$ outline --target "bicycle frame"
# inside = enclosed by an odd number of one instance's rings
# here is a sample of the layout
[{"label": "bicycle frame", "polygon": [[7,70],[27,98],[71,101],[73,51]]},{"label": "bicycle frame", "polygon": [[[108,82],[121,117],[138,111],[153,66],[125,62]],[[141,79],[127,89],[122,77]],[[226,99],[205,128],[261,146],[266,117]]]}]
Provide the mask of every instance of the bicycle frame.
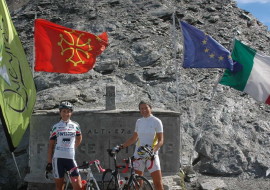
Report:
[{"label": "bicycle frame", "polygon": [[[109,184],[111,184],[111,180],[113,179],[114,181],[113,185],[114,189],[127,190],[131,187],[140,187],[142,182],[137,180],[139,177],[139,179],[144,178],[143,180],[145,181],[149,181],[147,179],[143,177],[136,174],[135,171],[133,164],[134,161],[143,159],[144,161],[144,158],[139,158],[137,159],[133,156],[126,159],[124,159],[125,165],[126,166],[117,166],[117,163],[116,154],[120,151],[119,146],[117,146],[112,149],[109,149],[107,150],[110,156],[113,157],[114,163],[114,170],[110,169],[107,169],[108,173],[112,172],[111,173],[111,178],[108,180],[110,181]],[[120,177],[119,169],[124,168],[125,168],[122,172],[122,173],[126,173],[131,167],[129,178],[128,176],[128,180],[126,176],[126,181],[123,187],[122,188],[120,184],[119,185]],[[102,179],[103,183],[103,187],[106,188],[104,185],[105,175],[106,177],[107,172],[105,172]],[[153,155],[150,160],[151,160],[151,166],[152,168],[154,157],[154,155],[152,154]],[[150,185],[150,186],[152,185],[148,182]],[[107,188],[109,187],[108,185]]]},{"label": "bicycle frame", "polygon": [[100,162],[99,160],[95,160],[83,164],[83,165],[76,167],[72,168],[71,170],[67,172],[68,180],[67,179],[65,190],[67,190],[67,188],[70,182],[71,182],[71,178],[70,175],[74,170],[78,169],[80,173],[87,173],[86,182],[87,180],[86,189],[86,190],[90,190],[93,182],[97,190],[100,190],[100,188],[97,182],[97,181],[94,176],[91,167],[91,165],[95,164],[96,167],[99,172],[104,172],[105,170],[100,166]]},{"label": "bicycle frame", "polygon": [[[115,153],[113,157],[114,162],[114,166],[115,166],[113,171],[112,172],[112,176],[113,174],[115,178],[113,179],[115,179],[115,183],[116,187],[114,188],[119,189],[120,187],[119,181],[120,179],[119,170],[121,167],[122,166],[117,166],[117,162],[116,155]],[[122,167],[124,167],[123,165]]]},{"label": "bicycle frame", "polygon": [[[127,171],[129,165],[131,165],[130,176],[127,182],[123,188],[122,190],[128,190],[132,187],[135,187],[136,189],[142,187],[143,181],[145,182],[147,181],[148,186],[149,184],[148,188],[153,189],[150,183],[146,178],[135,173],[134,164],[133,166],[134,161],[139,160],[145,160],[140,158],[136,158],[133,156],[131,157],[126,158],[128,159],[124,159],[125,163],[126,163],[126,167],[127,169],[124,171]],[[151,160],[151,165],[153,165],[153,159],[149,159]],[[147,161],[146,159],[145,161]]]},{"label": "bicycle frame", "polygon": [[116,153],[120,151],[119,146],[117,146],[112,149],[107,149],[107,151],[111,157],[113,157],[114,168],[112,169],[107,169],[105,173],[103,174],[102,181],[103,186],[104,190],[105,190],[104,183],[105,181],[104,177],[106,177],[107,171],[112,173],[111,174],[109,181],[110,183],[113,178],[114,184],[113,182],[114,186],[114,189],[122,189],[121,187],[120,180],[121,182],[120,178],[120,174],[119,169],[123,169],[127,167],[124,165],[117,165],[117,162]]},{"label": "bicycle frame", "polygon": [[[123,189],[127,189],[131,186],[134,181],[135,177],[137,174],[136,175],[134,168],[133,163],[135,160],[139,160],[137,159],[135,159],[133,155],[132,157],[127,157],[129,158],[125,159],[124,160],[126,164],[126,168],[123,172],[123,173],[127,171],[130,163],[131,167],[130,168],[130,176],[129,176],[127,184]],[[137,184],[136,184],[137,186],[139,185]]]}]

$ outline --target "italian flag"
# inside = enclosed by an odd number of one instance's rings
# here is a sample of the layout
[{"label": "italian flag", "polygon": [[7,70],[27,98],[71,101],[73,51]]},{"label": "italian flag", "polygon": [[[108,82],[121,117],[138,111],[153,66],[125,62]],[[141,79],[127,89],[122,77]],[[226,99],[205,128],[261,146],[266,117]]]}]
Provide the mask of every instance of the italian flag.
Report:
[{"label": "italian flag", "polygon": [[242,70],[236,73],[232,73],[231,71],[227,70],[225,72],[222,79],[221,78],[220,84],[226,85],[240,91],[245,92],[258,101],[263,102],[270,105],[270,96],[269,98],[270,92],[270,56],[267,56],[259,54],[253,49],[245,45],[236,39],[234,42],[234,47],[232,53],[232,59],[239,63],[243,66]]}]

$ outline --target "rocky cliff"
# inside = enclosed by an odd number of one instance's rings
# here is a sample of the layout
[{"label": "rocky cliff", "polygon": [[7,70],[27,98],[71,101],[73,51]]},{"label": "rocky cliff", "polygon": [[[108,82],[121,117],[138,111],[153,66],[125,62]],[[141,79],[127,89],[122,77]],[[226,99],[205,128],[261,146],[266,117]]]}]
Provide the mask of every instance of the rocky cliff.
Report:
[{"label": "rocky cliff", "polygon": [[[241,178],[263,178],[270,164],[269,155],[270,155],[269,126],[268,118],[270,110],[269,106],[257,102],[247,95],[218,84],[214,96],[211,96],[214,87],[223,70],[219,69],[185,69],[181,68],[183,52],[183,42],[178,21],[183,20],[204,31],[215,39],[225,47],[230,49],[234,37],[263,53],[270,55],[270,34],[266,27],[248,12],[238,8],[236,2],[232,0],[116,0],[27,0],[21,1],[7,0],[14,24],[25,48],[29,63],[33,63],[33,22],[35,18],[43,18],[67,27],[99,34],[105,31],[108,33],[110,45],[100,57],[99,55],[94,69],[85,74],[76,75],[35,72],[34,77],[38,93],[35,110],[46,110],[56,108],[60,100],[68,100],[74,103],[76,108],[105,109],[105,89],[107,85],[116,85],[116,109],[137,109],[138,100],[145,99],[153,103],[153,109],[173,110],[181,113],[182,144],[181,163],[183,169],[187,166],[191,166],[198,175]],[[0,155],[1,165],[5,165],[5,171],[0,170],[0,185],[9,183],[6,173],[14,175],[14,164],[10,158],[4,138],[1,142]],[[27,160],[26,148],[28,143],[24,143],[18,150],[17,156]],[[174,12],[176,17],[176,30],[174,29],[172,16]],[[20,166],[23,172],[27,165],[22,162]]]}]

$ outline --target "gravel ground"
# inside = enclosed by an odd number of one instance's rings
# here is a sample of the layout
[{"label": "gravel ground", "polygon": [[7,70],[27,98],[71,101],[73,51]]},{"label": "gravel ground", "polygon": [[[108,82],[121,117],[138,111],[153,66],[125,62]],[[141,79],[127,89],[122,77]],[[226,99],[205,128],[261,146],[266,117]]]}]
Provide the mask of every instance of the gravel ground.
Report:
[{"label": "gravel ground", "polygon": [[[227,187],[222,189],[223,190],[270,190],[270,180],[269,178],[265,178],[247,179],[242,179],[239,177],[234,178],[228,177],[216,177],[200,176],[198,180],[199,181],[205,180],[210,179],[208,180],[218,179],[224,181]],[[198,189],[191,186],[193,185],[188,185],[191,187],[186,190],[193,190]],[[197,186],[198,188],[198,185]]]},{"label": "gravel ground", "polygon": [[225,178],[223,179],[225,183],[228,187],[228,190],[270,190],[270,179],[259,178],[257,179],[245,179],[245,180],[234,178]]}]

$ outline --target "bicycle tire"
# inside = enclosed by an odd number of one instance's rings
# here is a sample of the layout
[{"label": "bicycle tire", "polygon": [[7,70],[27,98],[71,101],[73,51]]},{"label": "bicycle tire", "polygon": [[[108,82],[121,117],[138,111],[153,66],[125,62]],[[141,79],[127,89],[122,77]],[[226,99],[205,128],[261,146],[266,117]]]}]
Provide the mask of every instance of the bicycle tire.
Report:
[{"label": "bicycle tire", "polygon": [[[73,190],[73,187],[71,183],[68,184],[64,183],[64,190]],[[89,189],[87,187],[83,190],[97,190],[98,188],[97,189],[95,184],[92,185],[94,186]],[[67,187],[67,185],[68,185],[68,186]]]},{"label": "bicycle tire", "polygon": [[64,188],[62,189],[67,190],[73,190],[73,188],[71,182],[66,174],[64,177],[65,179],[64,184]]},{"label": "bicycle tire", "polygon": [[73,190],[72,184],[70,182],[67,187],[67,184],[65,182],[64,187],[63,189],[66,190]]},{"label": "bicycle tire", "polygon": [[151,184],[145,177],[136,175],[135,178],[132,179],[132,183],[131,183],[129,188],[126,189],[133,190],[154,190]]},{"label": "bicycle tire", "polygon": [[73,187],[71,186],[66,187],[68,188],[64,187],[65,190],[73,190]]},{"label": "bicycle tire", "polygon": [[113,173],[111,169],[105,169],[107,170],[103,173],[102,178],[102,184],[101,186],[103,190],[116,190],[120,189],[118,187],[117,179],[115,179],[115,175],[113,175]]},{"label": "bicycle tire", "polygon": [[94,181],[91,181],[89,187],[87,184],[84,190],[97,190],[101,188],[97,187]]}]

